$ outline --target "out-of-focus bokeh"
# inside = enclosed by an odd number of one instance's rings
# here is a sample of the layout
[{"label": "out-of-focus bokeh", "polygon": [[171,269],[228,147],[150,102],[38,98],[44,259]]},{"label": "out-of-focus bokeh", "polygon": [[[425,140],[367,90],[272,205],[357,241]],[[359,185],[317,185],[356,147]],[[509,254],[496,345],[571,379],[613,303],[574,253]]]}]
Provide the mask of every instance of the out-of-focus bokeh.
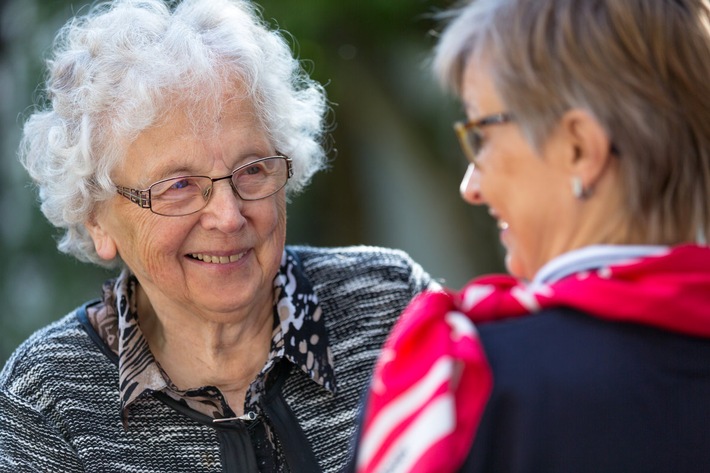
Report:
[{"label": "out-of-focus bokeh", "polygon": [[[334,124],[330,170],[317,175],[309,188],[289,205],[288,243],[327,246],[363,244],[403,248],[444,284],[456,288],[475,275],[504,270],[497,232],[485,209],[470,207],[459,198],[458,187],[466,165],[450,124],[463,116],[461,105],[438,87],[427,64],[439,25],[432,15],[450,6],[452,0],[261,0],[263,15],[270,23],[289,32],[295,50],[312,76],[324,84],[332,103]],[[88,2],[76,0],[0,0],[0,250],[3,262],[0,266],[0,367],[20,342],[35,330],[64,315],[82,302],[99,296],[102,282],[114,274],[59,253],[55,245],[58,232],[48,224],[38,209],[36,193],[16,155],[22,125],[41,91],[43,64],[58,28],[72,15],[87,8]]]}]

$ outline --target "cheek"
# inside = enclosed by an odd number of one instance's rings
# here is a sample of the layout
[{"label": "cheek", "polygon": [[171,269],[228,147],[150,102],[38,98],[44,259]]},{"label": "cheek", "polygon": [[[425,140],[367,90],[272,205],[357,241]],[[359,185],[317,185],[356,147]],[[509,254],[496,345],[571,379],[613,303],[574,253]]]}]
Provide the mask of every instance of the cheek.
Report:
[{"label": "cheek", "polygon": [[286,210],[286,206],[285,201],[279,204],[277,208],[277,227],[280,232],[284,234],[285,238],[286,228],[287,217]]},{"label": "cheek", "polygon": [[178,251],[184,239],[184,229],[164,224],[160,226],[149,220],[143,220],[136,223],[126,230],[123,241],[119,248],[122,258],[135,273],[148,273],[155,274],[166,269],[169,261],[182,256]]},{"label": "cheek", "polygon": [[163,259],[177,255],[180,256],[179,251],[184,240],[184,232],[176,230],[172,231],[167,231],[152,232],[145,234],[138,243],[143,248],[143,252],[145,256],[151,259]]},{"label": "cheek", "polygon": [[286,237],[286,210],[285,201],[279,202],[274,206],[272,206],[269,227],[262,236],[265,244],[262,248],[265,252],[262,255],[272,262],[268,264],[272,267],[274,275],[277,272],[281,262],[282,254],[284,249]]},{"label": "cheek", "polygon": [[534,197],[521,189],[519,194],[508,198],[503,208],[509,226],[505,234],[504,243],[506,250],[506,267],[513,276],[529,279],[533,277],[538,268],[539,259],[546,253],[549,243],[554,235],[555,222],[558,218],[559,211],[550,212],[545,209],[550,208],[549,204],[542,205],[540,202],[536,202]]},{"label": "cheek", "polygon": [[285,197],[279,193],[274,200],[270,201],[267,199],[263,202],[264,206],[259,206],[254,208],[253,218],[254,224],[262,233],[262,237],[269,239],[269,238],[279,240],[285,238],[286,220],[286,208]]}]

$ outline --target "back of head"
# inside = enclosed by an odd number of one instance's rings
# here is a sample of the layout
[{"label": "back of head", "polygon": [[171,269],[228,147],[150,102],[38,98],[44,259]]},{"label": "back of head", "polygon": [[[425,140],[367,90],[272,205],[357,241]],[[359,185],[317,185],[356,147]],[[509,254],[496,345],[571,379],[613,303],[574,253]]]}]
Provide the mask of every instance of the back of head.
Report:
[{"label": "back of head", "polygon": [[463,69],[470,61],[487,68],[503,101],[534,145],[539,147],[564,113],[571,108],[581,108],[591,113],[606,130],[619,160],[625,207],[636,243],[669,244],[705,239],[710,235],[710,0],[474,0],[452,13],[453,19],[444,31],[436,52],[434,67],[441,81],[460,93]]},{"label": "back of head", "polygon": [[292,157],[294,174],[286,188],[291,194],[307,184],[312,175],[323,166],[325,154],[322,144],[327,106],[323,89],[304,72],[281,33],[266,27],[253,3],[246,0],[184,0],[180,2],[157,0],[116,0],[98,4],[67,23],[59,33],[47,65],[46,104],[31,115],[25,125],[20,157],[39,189],[43,214],[56,226],[67,231],[59,244],[60,249],[82,260],[105,264],[96,254],[84,225],[96,203],[116,195],[110,173],[125,156],[128,145],[145,129],[160,122],[171,109],[180,108],[188,113],[194,126],[204,132],[226,101],[238,94],[247,94],[276,150]]}]

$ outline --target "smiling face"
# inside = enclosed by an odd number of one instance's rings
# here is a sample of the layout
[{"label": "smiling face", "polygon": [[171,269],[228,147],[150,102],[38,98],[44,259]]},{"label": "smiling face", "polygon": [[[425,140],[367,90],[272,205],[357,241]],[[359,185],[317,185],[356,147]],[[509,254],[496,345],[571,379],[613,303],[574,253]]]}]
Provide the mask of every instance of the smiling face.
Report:
[{"label": "smiling face", "polygon": [[[471,164],[461,184],[461,196],[470,204],[487,205],[492,216],[497,219],[501,233],[500,238],[506,250],[506,267],[513,276],[531,279],[540,267],[552,258],[571,248],[574,229],[572,222],[576,204],[571,192],[570,183],[571,176],[567,158],[570,151],[568,143],[554,132],[546,142],[541,153],[537,153],[523,135],[519,125],[514,121],[507,123],[482,127],[483,143],[475,163]],[[481,117],[508,111],[496,91],[489,73],[478,64],[470,62],[465,70],[462,86],[462,96],[469,120],[475,120]]]},{"label": "smiling face", "polygon": [[[258,201],[242,201],[233,192],[228,180],[215,182],[209,202],[205,208],[191,215],[176,217],[159,216],[119,195],[102,204],[87,227],[100,257],[110,260],[118,254],[135,275],[155,311],[186,310],[217,322],[231,322],[235,314],[253,311],[262,312],[272,304],[273,279],[277,273],[285,243],[286,223],[285,190]],[[159,180],[184,175],[225,176],[244,163],[276,154],[248,99],[234,99],[225,106],[213,128],[197,131],[191,124],[184,110],[175,110],[159,125],[146,130],[130,145],[125,162],[113,173],[113,181],[123,186],[142,189]]]}]

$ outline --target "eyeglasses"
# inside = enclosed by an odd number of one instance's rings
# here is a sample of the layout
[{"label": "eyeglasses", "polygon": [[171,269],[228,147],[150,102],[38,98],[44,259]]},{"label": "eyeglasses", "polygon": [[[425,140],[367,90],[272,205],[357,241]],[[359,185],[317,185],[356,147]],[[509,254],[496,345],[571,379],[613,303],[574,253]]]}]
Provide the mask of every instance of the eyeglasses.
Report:
[{"label": "eyeglasses", "polygon": [[483,145],[484,137],[482,128],[486,126],[508,123],[514,119],[511,113],[503,112],[497,114],[486,116],[473,121],[461,122],[455,122],[454,128],[461,146],[468,159],[472,162],[475,162],[477,156],[480,152]]},{"label": "eyeglasses", "polygon": [[116,185],[117,192],[142,208],[150,209],[153,213],[164,216],[185,216],[199,211],[206,207],[211,195],[214,183],[218,181],[228,179],[235,194],[245,201],[253,201],[267,198],[282,189],[293,174],[291,158],[280,155],[255,160],[239,167],[226,176],[215,178],[204,176],[183,176],[165,179],[154,183],[144,190],[139,190]]}]

